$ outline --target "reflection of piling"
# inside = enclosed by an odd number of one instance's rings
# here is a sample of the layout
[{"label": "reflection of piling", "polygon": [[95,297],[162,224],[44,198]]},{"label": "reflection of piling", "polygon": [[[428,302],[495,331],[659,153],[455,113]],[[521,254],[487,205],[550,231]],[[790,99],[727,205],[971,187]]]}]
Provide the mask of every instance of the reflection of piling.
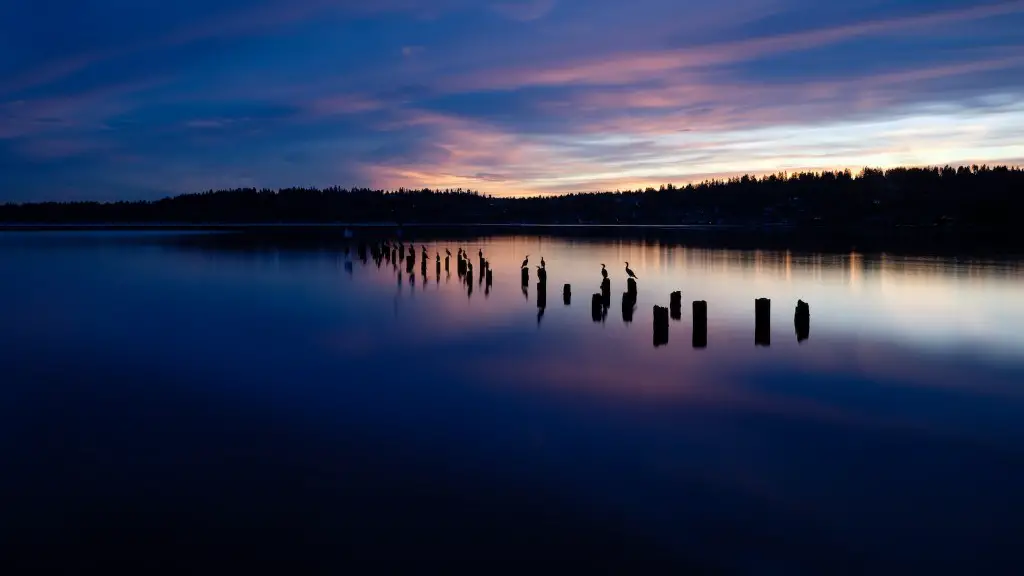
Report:
[{"label": "reflection of piling", "polygon": [[627,281],[627,292],[632,295],[635,301],[637,293],[637,287],[635,279],[629,278]]},{"label": "reflection of piling", "polygon": [[667,345],[669,333],[669,310],[668,308],[655,305],[653,308],[654,321],[653,336],[653,343],[655,347]]},{"label": "reflection of piling", "polygon": [[471,297],[473,292],[473,284],[470,280],[468,283],[467,281],[467,293],[468,297]]},{"label": "reflection of piling", "polygon": [[450,256],[446,256],[444,262],[444,269],[446,273],[450,273]]},{"label": "reflection of piling", "polygon": [[692,304],[693,324],[692,345],[695,348],[707,348],[707,301],[694,301]]},{"label": "reflection of piling", "polygon": [[493,281],[493,277],[492,270],[488,268],[486,272],[486,286],[489,287],[491,286]]},{"label": "reflection of piling", "polygon": [[633,315],[636,301],[635,295],[627,292],[622,295],[622,318],[625,323],[631,323],[633,319]]},{"label": "reflection of piling", "polygon": [[770,346],[770,300],[766,298],[755,299],[755,345],[760,346]]},{"label": "reflection of piling", "polygon": [[601,288],[601,295],[602,303],[605,309],[610,308],[611,302],[611,297],[610,280],[606,278],[602,281]]},{"label": "reflection of piling", "polygon": [[528,286],[529,282],[529,269],[524,266],[521,270],[521,282],[523,287]]},{"label": "reflection of piling", "polygon": [[798,301],[795,313],[795,326],[798,342],[803,342],[809,338],[810,318],[809,304],[799,299]]},{"label": "reflection of piling", "polygon": [[671,319],[675,321],[681,320],[681,300],[682,294],[679,290],[670,294],[670,311]]},{"label": "reflection of piling", "polygon": [[570,284],[565,284],[563,288],[563,301],[564,305],[571,305],[571,288]]},{"label": "reflection of piling", "polygon": [[594,322],[600,322],[602,318],[603,314],[603,298],[601,294],[595,293],[592,297],[592,318]]}]

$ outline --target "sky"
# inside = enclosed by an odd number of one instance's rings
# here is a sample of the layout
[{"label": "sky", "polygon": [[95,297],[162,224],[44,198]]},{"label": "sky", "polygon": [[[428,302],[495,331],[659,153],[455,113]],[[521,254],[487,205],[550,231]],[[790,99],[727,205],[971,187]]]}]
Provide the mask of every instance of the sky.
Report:
[{"label": "sky", "polygon": [[0,201],[146,199],[219,188],[309,186],[466,188],[496,195],[531,195],[633,188],[749,173],[907,165],[1024,163],[1024,0],[1000,2],[957,0],[717,0],[175,0],[0,0]]}]

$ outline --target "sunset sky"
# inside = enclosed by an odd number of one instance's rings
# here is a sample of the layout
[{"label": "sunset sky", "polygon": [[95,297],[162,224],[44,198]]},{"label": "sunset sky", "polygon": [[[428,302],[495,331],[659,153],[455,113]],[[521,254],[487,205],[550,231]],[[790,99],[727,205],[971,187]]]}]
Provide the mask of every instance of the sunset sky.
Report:
[{"label": "sunset sky", "polygon": [[715,176],[806,169],[983,162],[1024,164],[1024,0],[994,3],[959,0],[718,0],[260,0],[0,0],[0,201],[142,198],[236,186],[464,187],[495,194],[546,194],[689,182]]}]

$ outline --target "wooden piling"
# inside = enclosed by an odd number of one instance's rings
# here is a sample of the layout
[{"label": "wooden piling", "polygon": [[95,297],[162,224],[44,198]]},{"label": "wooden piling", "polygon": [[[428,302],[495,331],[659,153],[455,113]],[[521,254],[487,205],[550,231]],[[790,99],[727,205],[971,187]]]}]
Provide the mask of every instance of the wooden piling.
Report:
[{"label": "wooden piling", "polygon": [[809,339],[810,319],[810,313],[809,304],[799,299],[797,304],[794,321],[798,343],[801,343]]},{"label": "wooden piling", "polygon": [[523,287],[528,286],[529,282],[529,269],[524,266],[521,270],[521,280]]},{"label": "wooden piling", "polygon": [[669,322],[669,310],[668,308],[655,305],[653,308],[653,343],[656,348],[668,344]]},{"label": "wooden piling", "polygon": [[592,318],[594,322],[600,322],[602,318],[603,314],[603,299],[601,294],[595,293],[592,297],[592,304],[591,308],[592,314]]},{"label": "wooden piling", "polygon": [[693,301],[692,306],[693,323],[692,344],[693,348],[702,349],[707,347],[707,313],[708,307],[706,301]]},{"label": "wooden piling", "polygon": [[571,304],[571,288],[570,284],[565,284],[563,288],[563,302],[566,306]]},{"label": "wooden piling", "polygon": [[682,295],[681,291],[675,291],[670,294],[670,315],[672,320],[677,321],[681,320],[681,299]]},{"label": "wooden piling", "polygon": [[627,292],[635,296],[637,293],[637,289],[636,280],[632,278],[627,279]]},{"label": "wooden piling", "polygon": [[760,298],[755,301],[755,346],[770,346],[770,300],[766,298]]}]

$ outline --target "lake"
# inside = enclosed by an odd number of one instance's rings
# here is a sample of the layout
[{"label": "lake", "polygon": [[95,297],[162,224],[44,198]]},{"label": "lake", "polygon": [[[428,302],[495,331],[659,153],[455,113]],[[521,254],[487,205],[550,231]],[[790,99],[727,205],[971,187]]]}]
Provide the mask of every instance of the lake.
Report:
[{"label": "lake", "polygon": [[[554,569],[619,573],[837,574],[842,573],[1020,573],[1019,543],[1024,524],[1024,261],[692,248],[651,239],[508,236],[417,239],[413,276],[387,262],[360,261],[356,244],[260,242],[239,234],[112,232],[11,232],[0,234],[0,418],[2,533],[19,572],[74,572],[130,566],[135,572],[228,572],[243,567],[304,572],[494,572]],[[681,316],[670,320],[667,341],[655,346],[653,305],[666,306],[676,290],[683,292]],[[591,303],[601,284],[600,263],[609,269],[611,305],[594,321]],[[755,344],[756,298],[771,299],[770,326]],[[455,252],[465,247],[475,268],[471,291],[457,275]],[[707,301],[706,347],[694,333],[692,301]],[[810,305],[809,335],[799,342],[793,315],[798,299]],[[635,307],[622,305],[627,261],[638,278]],[[451,275],[436,275],[435,254],[452,250]],[[546,302],[539,307],[536,267],[545,258]],[[493,285],[479,280],[479,250],[491,264]],[[530,281],[522,288],[519,263],[529,255]],[[431,255],[425,278],[420,267],[421,243]]]}]

